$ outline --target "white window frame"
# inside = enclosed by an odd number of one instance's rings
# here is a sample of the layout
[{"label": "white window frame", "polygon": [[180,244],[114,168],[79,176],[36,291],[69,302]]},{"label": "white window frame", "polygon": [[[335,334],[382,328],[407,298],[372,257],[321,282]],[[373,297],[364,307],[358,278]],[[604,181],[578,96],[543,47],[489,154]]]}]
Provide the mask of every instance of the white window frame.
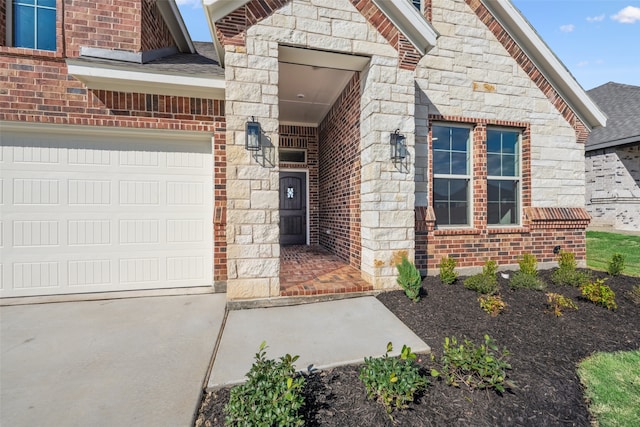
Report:
[{"label": "white window frame", "polygon": [[467,156],[467,168],[468,172],[466,175],[450,174],[432,174],[432,192],[431,203],[435,206],[435,179],[454,179],[465,180],[468,182],[467,193],[467,224],[440,224],[436,214],[436,224],[438,224],[438,228],[473,228],[474,202],[473,157],[474,126],[470,124],[462,123],[434,122],[431,126],[431,145],[430,149],[432,158],[431,168],[436,171],[433,163],[435,151],[433,141],[433,128],[437,126],[442,127],[467,129],[469,133]]},{"label": "white window frame", "polygon": [[[487,126],[487,142],[488,140],[488,132],[492,130],[501,131],[513,132],[518,134],[517,166],[518,174],[514,176],[498,176],[490,175],[488,167],[487,168],[487,174],[486,178],[488,187],[488,180],[505,181],[517,181],[517,198],[516,203],[517,215],[516,222],[509,224],[490,223],[488,215],[489,199],[487,190],[486,210],[487,208],[487,227],[496,228],[509,228],[522,226],[522,171],[523,167],[522,156],[522,142],[523,134],[522,130],[518,128],[514,128],[495,126]],[[487,156],[486,161],[488,166],[488,158],[489,154],[487,145],[486,156]]]}]

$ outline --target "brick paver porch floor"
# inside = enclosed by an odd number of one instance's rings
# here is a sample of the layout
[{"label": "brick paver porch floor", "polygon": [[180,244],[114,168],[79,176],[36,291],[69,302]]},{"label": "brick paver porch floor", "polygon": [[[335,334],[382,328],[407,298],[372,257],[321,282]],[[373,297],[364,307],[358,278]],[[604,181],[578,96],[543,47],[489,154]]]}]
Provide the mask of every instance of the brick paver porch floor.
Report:
[{"label": "brick paver porch floor", "polygon": [[306,296],[326,294],[360,292],[373,290],[373,287],[362,279],[358,270],[343,261],[320,246],[282,246],[280,254],[280,296]]}]

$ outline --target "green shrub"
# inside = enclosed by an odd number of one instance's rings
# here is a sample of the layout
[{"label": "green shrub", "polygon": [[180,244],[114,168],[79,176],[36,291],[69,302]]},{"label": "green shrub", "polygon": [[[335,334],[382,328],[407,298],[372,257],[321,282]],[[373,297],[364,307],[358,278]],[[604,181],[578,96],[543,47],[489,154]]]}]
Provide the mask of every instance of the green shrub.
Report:
[{"label": "green shrub", "polygon": [[414,401],[416,393],[427,386],[427,379],[419,373],[419,366],[415,363],[416,355],[404,344],[400,357],[389,357],[389,353],[394,350],[390,341],[387,345],[386,355],[380,358],[367,357],[360,371],[359,377],[363,382],[367,391],[368,398],[379,402],[384,406],[387,413],[391,414],[393,410],[398,410],[406,408],[410,402]]},{"label": "green shrub", "polygon": [[488,295],[486,296],[479,296],[478,300],[482,309],[493,317],[495,317],[503,311],[506,307],[506,303],[502,299],[500,295]]},{"label": "green shrub", "polygon": [[298,359],[298,356],[285,355],[277,361],[266,358],[266,343],[262,342],[255,356],[255,361],[247,374],[247,382],[231,388],[229,401],[225,407],[226,416],[225,423],[230,426],[259,426],[263,427],[284,426],[304,426],[304,418],[299,412],[304,404],[304,397],[301,392],[304,385],[304,378],[295,374],[294,362]]},{"label": "green shrub", "polygon": [[446,256],[441,259],[440,268],[440,279],[443,284],[450,285],[454,283],[457,280],[458,274],[455,270],[456,266],[456,260],[452,258]]},{"label": "green shrub", "polygon": [[539,277],[523,273],[522,271],[516,271],[512,276],[509,282],[509,287],[512,289],[518,289],[523,288],[537,290],[544,290],[546,287],[546,285]]},{"label": "green shrub", "polygon": [[519,271],[524,274],[532,276],[537,276],[538,274],[537,265],[537,261],[536,257],[532,254],[525,253],[522,257],[518,262],[519,266]]},{"label": "green shrub", "polygon": [[570,298],[557,293],[547,293],[547,303],[548,307],[552,310],[554,314],[558,317],[562,316],[562,310],[566,308],[567,309],[573,309],[577,310],[578,308],[574,301]]},{"label": "green shrub", "polygon": [[500,392],[504,392],[506,388],[516,387],[513,383],[506,379],[507,371],[512,366],[505,360],[510,354],[508,350],[504,349],[500,352],[497,346],[489,336],[484,335],[484,344],[477,346],[470,340],[465,339],[463,344],[458,344],[455,337],[445,337],[443,356],[440,361],[442,372],[432,369],[431,376],[442,376],[448,384],[457,387],[462,383],[473,389],[494,389]]},{"label": "green shrub", "polygon": [[625,258],[623,254],[618,253],[614,253],[610,261],[608,261],[607,268],[608,273],[612,276],[617,276],[621,274],[624,270]]},{"label": "green shrub", "polygon": [[553,271],[551,278],[553,282],[558,285],[565,285],[579,287],[589,282],[591,278],[589,274],[576,270],[577,265],[574,254],[570,252],[560,251],[558,258],[558,268]]},{"label": "green shrub", "polygon": [[403,255],[401,263],[396,266],[400,275],[397,279],[397,283],[404,289],[405,293],[412,301],[417,302],[420,300],[420,292],[422,279],[419,270]]},{"label": "green shrub", "polygon": [[640,305],[640,285],[634,285],[630,290],[625,293],[625,296],[636,305]]},{"label": "green shrub", "polygon": [[593,282],[585,284],[581,288],[582,295],[590,301],[603,306],[609,310],[613,310],[617,309],[617,305],[615,301],[615,293],[610,287],[604,284],[606,279],[598,279]]},{"label": "green shrub", "polygon": [[498,289],[498,283],[496,275],[498,266],[496,262],[492,260],[488,260],[483,267],[483,272],[469,277],[463,282],[465,288],[475,291],[479,293],[488,295],[495,294]]}]

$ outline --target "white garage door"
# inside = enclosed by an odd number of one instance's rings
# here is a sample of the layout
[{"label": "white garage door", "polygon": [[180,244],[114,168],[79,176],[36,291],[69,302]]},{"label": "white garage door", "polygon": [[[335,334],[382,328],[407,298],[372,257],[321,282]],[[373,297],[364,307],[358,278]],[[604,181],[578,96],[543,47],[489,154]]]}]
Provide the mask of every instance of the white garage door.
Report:
[{"label": "white garage door", "polygon": [[11,132],[4,130],[1,134],[0,167],[1,171],[0,296],[7,297],[212,285],[212,159],[210,137],[204,136],[198,141],[191,137],[169,139],[156,137],[90,135]]}]

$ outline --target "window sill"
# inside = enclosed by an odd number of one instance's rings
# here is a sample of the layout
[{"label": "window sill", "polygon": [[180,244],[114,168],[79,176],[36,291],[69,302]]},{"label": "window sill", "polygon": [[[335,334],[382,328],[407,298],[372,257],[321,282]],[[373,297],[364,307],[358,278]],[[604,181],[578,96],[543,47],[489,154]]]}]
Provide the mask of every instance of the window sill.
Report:
[{"label": "window sill", "polygon": [[434,230],[434,236],[457,235],[477,235],[481,234],[481,230],[473,228],[443,228]]},{"label": "window sill", "polygon": [[62,50],[59,49],[55,51],[42,50],[38,49],[23,48],[4,46],[0,46],[0,54],[9,54],[14,55],[34,57],[41,58],[63,58]]},{"label": "window sill", "polygon": [[491,226],[487,226],[487,234],[518,234],[527,233],[530,231],[528,227],[518,226],[507,227]]}]

